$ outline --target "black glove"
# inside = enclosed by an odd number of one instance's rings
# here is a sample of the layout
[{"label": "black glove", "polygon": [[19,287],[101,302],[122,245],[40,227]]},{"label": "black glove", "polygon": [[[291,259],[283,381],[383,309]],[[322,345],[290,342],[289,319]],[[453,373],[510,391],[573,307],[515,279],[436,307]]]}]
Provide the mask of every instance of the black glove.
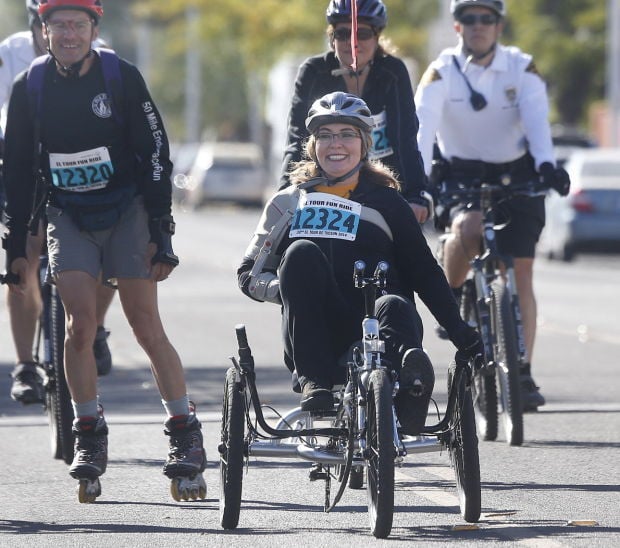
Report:
[{"label": "black glove", "polygon": [[169,264],[175,267],[179,265],[179,260],[173,251],[171,241],[172,236],[175,232],[175,224],[172,215],[163,215],[162,217],[149,219],[150,241],[156,244],[157,250],[151,261],[152,265],[159,262]]},{"label": "black glove", "polygon": [[17,237],[9,231],[2,236],[2,246],[5,251],[6,267],[6,273],[1,276],[2,283],[13,284],[19,284],[20,280],[18,275],[11,271],[11,266],[14,260],[21,257],[26,258],[26,236]]},{"label": "black glove", "polygon": [[550,162],[544,162],[539,169],[539,173],[541,177],[541,181],[545,187],[553,189],[561,196],[567,196],[570,190],[570,178],[567,172],[562,168],[555,168]]},{"label": "black glove", "polygon": [[451,339],[452,343],[458,348],[454,359],[458,362],[465,361],[473,363],[475,369],[479,369],[485,365],[485,358],[484,345],[480,335],[476,329],[465,323]]}]

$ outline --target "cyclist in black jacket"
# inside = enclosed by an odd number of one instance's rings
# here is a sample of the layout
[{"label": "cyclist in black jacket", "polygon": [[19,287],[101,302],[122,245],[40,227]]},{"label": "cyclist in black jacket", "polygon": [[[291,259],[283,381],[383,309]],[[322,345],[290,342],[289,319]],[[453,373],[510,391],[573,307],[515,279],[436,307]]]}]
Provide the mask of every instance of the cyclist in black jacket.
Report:
[{"label": "cyclist in black jacket", "polygon": [[356,74],[349,68],[352,62],[351,43],[351,0],[330,0],[326,14],[328,24],[327,33],[331,49],[326,53],[307,59],[298,70],[288,121],[288,134],[280,190],[289,184],[288,175],[293,163],[301,160],[304,141],[309,137],[303,121],[310,107],[315,100],[330,92],[341,91],[357,95],[365,101],[373,114],[373,146],[370,158],[379,159],[395,173],[401,186],[401,191],[421,224],[426,220],[432,207],[430,195],[426,191],[426,180],[421,157],[417,144],[418,122],[410,77],[404,62],[386,51],[386,46],[379,40],[387,22],[387,10],[382,0],[358,0],[358,69]]},{"label": "cyclist in black jacket", "polygon": [[414,305],[414,292],[418,294],[441,325],[445,327],[456,347],[468,358],[481,353],[481,341],[477,332],[463,321],[442,270],[428,246],[419,224],[407,203],[397,191],[398,183],[386,167],[368,160],[368,152],[372,144],[372,116],[364,101],[350,94],[335,92],[317,100],[309,111],[306,126],[311,135],[305,149],[310,160],[299,163],[291,173],[291,185],[275,194],[267,204],[238,271],[238,280],[243,293],[256,300],[282,304],[282,326],[286,365],[300,383],[293,387],[302,392],[301,407],[305,411],[332,407],[331,385],[343,380],[338,363],[349,347],[361,338],[361,322],[364,315],[363,295],[352,284],[353,263],[360,258],[373,270],[380,259],[389,263],[386,291],[377,299],[377,314],[382,335],[386,343],[386,359],[400,375],[400,390],[395,402],[400,423],[406,433],[416,435],[423,426],[434,382],[433,368],[422,348],[422,323]]},{"label": "cyclist in black jacket", "polygon": [[[188,398],[182,365],[162,326],[157,303],[157,283],[167,279],[179,262],[170,245],[175,226],[171,213],[171,166],[168,141],[161,117],[137,68],[120,59],[121,88],[109,91],[104,80],[101,57],[91,49],[103,11],[100,0],[41,0],[39,9],[50,54],[45,69],[40,117],[33,117],[25,72],[18,78],[12,90],[7,121],[5,157],[8,225],[9,232],[5,239],[8,269],[20,278],[10,286],[15,291],[23,290],[27,265],[25,247],[27,228],[35,205],[35,218],[38,203],[46,203],[49,273],[61,296],[67,316],[67,337],[65,345],[65,369],[75,412],[76,453],[69,473],[75,478],[95,478],[104,473],[107,461],[107,427],[97,398],[97,377],[92,344],[96,334],[95,297],[98,277],[117,283],[123,309],[137,339],[149,357],[168,417],[165,427],[170,439],[170,453],[163,472],[171,478],[200,475],[206,465],[199,423]],[[42,177],[33,176],[33,159],[41,167]],[[40,152],[34,153],[35,141]]]}]

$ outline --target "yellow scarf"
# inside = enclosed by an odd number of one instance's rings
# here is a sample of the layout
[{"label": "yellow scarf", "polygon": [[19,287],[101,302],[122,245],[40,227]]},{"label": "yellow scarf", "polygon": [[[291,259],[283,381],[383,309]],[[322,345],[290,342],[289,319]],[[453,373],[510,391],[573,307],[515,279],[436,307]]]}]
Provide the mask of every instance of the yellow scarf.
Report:
[{"label": "yellow scarf", "polygon": [[348,199],[356,187],[358,182],[354,182],[343,186],[334,186],[318,185],[314,187],[317,192],[321,192],[336,195],[340,197]]}]

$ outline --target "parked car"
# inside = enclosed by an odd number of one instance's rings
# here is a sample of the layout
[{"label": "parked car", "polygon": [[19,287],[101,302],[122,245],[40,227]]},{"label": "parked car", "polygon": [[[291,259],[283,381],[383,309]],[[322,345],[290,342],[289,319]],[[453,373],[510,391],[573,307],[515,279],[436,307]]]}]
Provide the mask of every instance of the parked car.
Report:
[{"label": "parked car", "polygon": [[577,129],[564,127],[556,124],[552,129],[552,137],[557,164],[562,167],[573,153],[584,148],[595,148],[597,145],[593,138]]},{"label": "parked car", "polygon": [[186,143],[170,142],[170,156],[173,163],[172,178],[173,183],[172,192],[172,197],[175,202],[182,202],[185,197],[185,189],[187,182],[187,178],[194,162],[201,144],[200,142],[192,142]]},{"label": "parked car", "polygon": [[551,258],[556,258],[569,261],[580,251],[604,251],[620,249],[620,148],[592,148],[574,152],[564,166],[571,178],[571,192],[564,199],[552,191],[546,199],[546,225],[539,244],[539,251]]},{"label": "parked car", "polygon": [[209,202],[224,201],[247,205],[262,205],[264,190],[267,183],[267,174],[262,149],[257,144],[237,142],[206,142],[201,145],[199,149],[185,185],[185,201],[190,207],[198,208]]}]

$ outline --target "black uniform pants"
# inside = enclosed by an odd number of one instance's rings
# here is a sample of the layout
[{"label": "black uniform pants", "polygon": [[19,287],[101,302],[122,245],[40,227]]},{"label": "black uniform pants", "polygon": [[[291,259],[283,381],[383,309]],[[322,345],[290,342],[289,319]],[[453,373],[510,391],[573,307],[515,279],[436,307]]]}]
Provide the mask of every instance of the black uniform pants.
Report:
[{"label": "black uniform pants", "polygon": [[[346,363],[350,347],[362,338],[361,324],[364,314],[362,290],[339,287],[328,259],[316,244],[307,240],[296,240],[286,251],[279,269],[280,289],[283,306],[282,313],[282,330],[286,365],[293,374],[294,389],[300,390],[294,381],[297,376],[301,385],[307,378],[328,387],[346,380]],[[390,368],[399,371],[405,350],[422,346],[423,326],[413,301],[398,295],[383,295],[376,300],[376,315],[379,321],[380,332],[386,347],[384,359]],[[353,278],[351,274],[351,288],[353,288]]]}]

